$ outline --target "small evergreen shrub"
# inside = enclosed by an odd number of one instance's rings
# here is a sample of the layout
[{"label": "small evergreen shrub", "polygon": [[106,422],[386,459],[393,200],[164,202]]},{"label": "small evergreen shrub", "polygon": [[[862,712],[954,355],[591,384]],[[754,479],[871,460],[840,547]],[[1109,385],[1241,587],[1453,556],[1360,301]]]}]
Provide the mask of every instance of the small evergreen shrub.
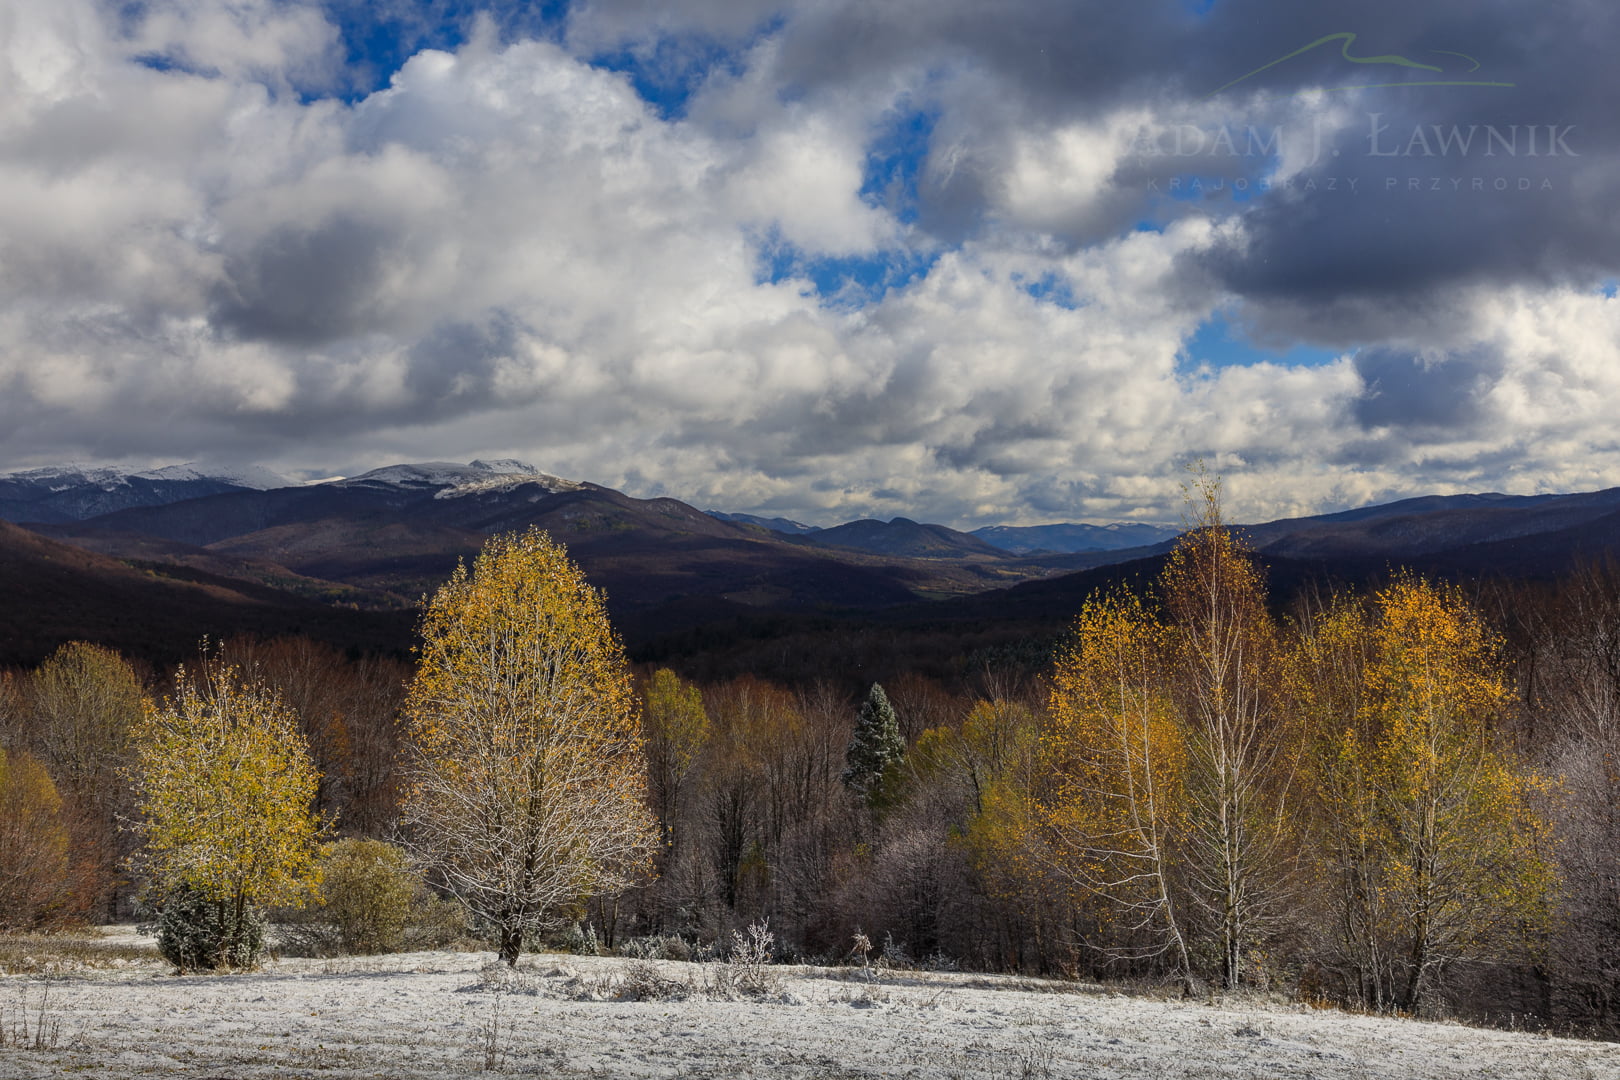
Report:
[{"label": "small evergreen shrub", "polygon": [[559,951],[580,955],[589,955],[594,956],[602,954],[600,942],[593,924],[576,922],[567,926],[548,940],[548,944]]},{"label": "small evergreen shrub", "polygon": [[245,906],[239,923],[235,916],[235,905],[229,901],[215,901],[194,890],[182,889],[169,894],[163,901],[157,925],[157,943],[160,954],[179,971],[252,968],[257,962],[264,948],[266,922],[262,912],[250,904]]}]

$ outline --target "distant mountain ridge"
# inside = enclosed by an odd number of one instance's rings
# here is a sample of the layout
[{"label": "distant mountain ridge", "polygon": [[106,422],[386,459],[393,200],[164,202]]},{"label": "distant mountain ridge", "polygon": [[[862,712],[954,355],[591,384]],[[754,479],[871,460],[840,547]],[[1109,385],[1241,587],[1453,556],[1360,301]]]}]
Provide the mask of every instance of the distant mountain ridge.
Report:
[{"label": "distant mountain ridge", "polygon": [[1335,513],[1238,527],[1250,545],[1263,553],[1291,558],[1325,560],[1373,556],[1407,560],[1484,544],[1566,531],[1606,517],[1620,508],[1620,487],[1591,492],[1513,496],[1494,493],[1422,497]]},{"label": "distant mountain ridge", "polygon": [[[690,632],[703,641],[715,626],[741,626],[757,616],[862,619],[884,610],[918,620],[929,610],[983,625],[1006,617],[1047,619],[1074,608],[1076,591],[1152,566],[1174,547],[1175,530],[1153,525],[990,527],[970,533],[904,518],[856,521],[825,529],[780,520],[702,511],[673,498],[639,499],[597,484],[555,477],[519,461],[405,463],[314,483],[271,486],[264,476],[209,477],[197,466],[132,473],[81,469],[33,470],[0,479],[36,514],[28,529],[105,560],[83,568],[87,584],[71,594],[75,616],[65,621],[29,607],[40,590],[0,574],[0,596],[23,598],[0,606],[0,625],[19,649],[54,626],[117,627],[123,641],[143,619],[139,590],[111,565],[208,589],[151,594],[176,616],[206,607],[212,632],[236,609],[245,626],[298,625],[320,610],[356,609],[380,616],[405,614],[495,533],[537,526],[564,543],[593,583],[606,589],[613,617],[627,641],[647,643]],[[1573,494],[1428,496],[1329,514],[1235,527],[1278,572],[1278,587],[1309,577],[1361,581],[1401,564],[1435,575],[1550,576],[1582,559],[1620,554],[1620,489]],[[59,578],[78,563],[46,552],[10,563],[16,574],[34,573],[55,557]],[[78,519],[69,514],[95,509],[104,497],[118,508]]]},{"label": "distant mountain ridge", "polygon": [[193,653],[205,634],[217,641],[238,633],[307,635],[336,645],[402,653],[410,646],[415,615],[408,611],[357,611],[317,595],[300,595],[256,582],[184,567],[125,561],[50,539],[24,527],[0,522],[0,664],[36,664],[63,642],[82,639],[114,647],[128,655],[163,664]]},{"label": "distant mountain ridge", "polygon": [[292,485],[292,480],[259,466],[227,467],[189,464],[133,471],[116,468],[73,465],[22,470],[0,475],[0,519],[17,523],[56,523],[78,521],[128,508],[164,505],[208,495],[247,490],[259,491]]},{"label": "distant mountain ridge", "polygon": [[766,517],[744,513],[730,513],[711,509],[704,512],[722,521],[754,525],[785,535],[805,535],[822,531],[821,527],[807,524],[780,517]]},{"label": "distant mountain ridge", "polygon": [[[386,609],[412,603],[439,586],[459,562],[477,554],[490,534],[535,526],[566,544],[594,584],[606,588],[615,617],[657,624],[759,608],[798,610],[876,607],[930,596],[962,594],[1044,572],[1038,567],[987,571],[955,559],[934,563],[902,553],[877,556],[857,549],[826,548],[743,523],[722,520],[672,498],[641,500],[598,485],[558,478],[517,462],[427,463],[384,467],[358,476],[263,491],[235,490],[163,505],[132,507],[82,521],[34,524],[36,531],[109,556],[148,560],[273,584],[303,593],[329,585],[333,601]],[[971,538],[964,538],[988,561],[1003,557]]]},{"label": "distant mountain ridge", "polygon": [[865,519],[818,531],[806,537],[806,542],[817,545],[848,548],[877,554],[929,559],[974,557],[996,559],[1006,558],[1008,553],[972,535],[939,525],[918,523],[902,516],[887,522]]},{"label": "distant mountain ridge", "polygon": [[1102,526],[1079,523],[1062,523],[1037,526],[986,526],[971,531],[973,535],[998,548],[1018,554],[1041,552],[1067,553],[1120,550],[1147,546],[1175,538],[1181,530],[1165,526],[1142,523],[1117,522]]},{"label": "distant mountain ridge", "polygon": [[[922,525],[924,529],[945,531],[926,541],[913,532],[907,540],[899,536],[919,523],[901,517],[886,523],[872,518],[825,528],[780,517],[767,517],[745,513],[731,513],[711,509],[706,512],[721,520],[755,525],[784,535],[813,537],[816,542],[881,552],[905,549],[931,552],[923,557],[937,557],[955,554],[988,554],[982,548],[957,538],[974,537],[996,550],[1017,555],[1111,551],[1146,546],[1175,537],[1180,531],[1166,526],[1122,521],[1106,525],[1066,523],[1031,526],[988,525],[965,533],[938,525]],[[845,529],[856,524],[860,529]]]},{"label": "distant mountain ridge", "polygon": [[439,498],[449,498],[471,493],[504,490],[526,484],[534,484],[551,493],[579,490],[586,486],[581,482],[563,479],[543,472],[531,465],[508,459],[490,461],[476,460],[469,463],[432,462],[386,466],[352,477],[323,481],[318,486],[346,488],[395,489],[410,491],[434,491]]}]

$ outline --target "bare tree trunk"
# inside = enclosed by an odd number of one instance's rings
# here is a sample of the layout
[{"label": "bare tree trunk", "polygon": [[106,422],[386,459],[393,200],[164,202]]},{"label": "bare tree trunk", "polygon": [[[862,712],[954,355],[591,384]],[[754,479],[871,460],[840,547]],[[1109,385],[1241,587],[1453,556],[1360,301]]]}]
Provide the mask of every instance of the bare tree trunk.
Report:
[{"label": "bare tree trunk", "polygon": [[500,927],[498,941],[498,959],[510,965],[515,967],[522,950],[522,928],[515,924],[505,924]]}]

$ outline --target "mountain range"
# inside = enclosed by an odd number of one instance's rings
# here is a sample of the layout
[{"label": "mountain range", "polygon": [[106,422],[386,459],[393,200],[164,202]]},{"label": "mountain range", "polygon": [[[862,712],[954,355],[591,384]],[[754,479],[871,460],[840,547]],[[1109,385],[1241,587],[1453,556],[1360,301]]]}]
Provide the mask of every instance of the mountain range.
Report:
[{"label": "mountain range", "polygon": [[1074,553],[1092,551],[1113,551],[1147,546],[1176,537],[1180,530],[1166,526],[1143,523],[1118,522],[1105,525],[1063,523],[1034,526],[987,526],[973,530],[972,535],[998,548],[1018,554],[1041,553]]},{"label": "mountain range", "polygon": [[233,469],[190,464],[133,472],[111,468],[70,465],[56,468],[40,468],[0,475],[0,520],[22,523],[46,523],[76,521],[132,507],[156,506],[212,494],[283,487],[293,483],[285,477],[257,466]]},{"label": "mountain range", "polygon": [[[1117,550],[1148,545],[1177,536],[1180,531],[1167,526],[1142,523],[1120,522],[1105,525],[1062,523],[1033,526],[985,526],[963,534],[939,525],[921,525],[903,517],[890,520],[894,533],[906,533],[925,550],[959,549],[984,553],[983,545],[1015,554],[1068,553]],[[709,514],[723,520],[755,525],[790,536],[813,536],[818,542],[882,551],[904,542],[876,527],[886,523],[864,520],[826,529],[789,519],[709,510]],[[931,539],[924,539],[919,529],[928,531]]]},{"label": "mountain range", "polygon": [[[0,477],[0,533],[0,662],[32,662],[69,636],[96,636],[158,660],[207,633],[300,631],[366,647],[407,647],[413,607],[493,533],[534,526],[550,531],[606,592],[616,623],[633,649],[675,639],[718,640],[713,627],[757,627],[760,618],[910,621],[917,626],[1003,618],[1048,623],[1078,609],[1077,590],[1151,571],[1174,544],[1175,530],[1143,524],[989,527],[969,533],[904,518],[854,521],[826,529],[747,515],[703,512],[673,498],[638,499],[599,485],[552,476],[517,461],[403,464],[310,484],[295,484],[262,470],[217,470],[192,465],[135,473],[73,467]],[[1323,577],[1363,580],[1400,563],[1441,575],[1553,576],[1577,559],[1601,556],[1620,546],[1620,489],[1577,494],[1431,496],[1334,513],[1240,527],[1281,582]]]}]

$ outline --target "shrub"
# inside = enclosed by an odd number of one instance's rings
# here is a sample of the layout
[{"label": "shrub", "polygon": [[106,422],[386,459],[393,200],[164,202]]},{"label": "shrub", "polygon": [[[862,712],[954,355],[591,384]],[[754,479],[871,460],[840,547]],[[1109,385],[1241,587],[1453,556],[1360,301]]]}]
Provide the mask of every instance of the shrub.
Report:
[{"label": "shrub", "polygon": [[319,895],[328,919],[335,926],[341,951],[348,954],[369,954],[397,951],[402,945],[413,901],[423,885],[418,875],[409,867],[404,849],[380,840],[348,839],[327,845],[322,852],[323,881]]},{"label": "shrub", "polygon": [[618,948],[618,955],[638,960],[690,961],[693,957],[693,950],[685,940],[676,935],[651,935],[643,937],[626,939]]},{"label": "shrub", "polygon": [[601,955],[602,951],[599,939],[593,924],[574,922],[539,940],[543,947],[542,951],[555,951],[581,955]]},{"label": "shrub", "polygon": [[756,997],[774,995],[781,990],[781,975],[771,967],[775,957],[775,938],[766,921],[762,920],[747,927],[747,935],[734,930],[727,963],[713,966],[711,977],[711,991],[722,997],[740,994]]},{"label": "shrub", "polygon": [[160,954],[180,971],[209,970],[220,968],[249,968],[255,965],[263,949],[266,925],[263,913],[250,904],[244,905],[239,915],[231,901],[211,899],[194,889],[178,889],[164,897],[159,917],[157,943]]},{"label": "shrub", "polygon": [[301,911],[279,912],[281,946],[292,953],[322,956],[372,954],[441,947],[464,936],[467,930],[461,906],[434,896],[401,847],[383,841],[353,838],[324,845],[319,860],[323,881],[315,904]]}]

